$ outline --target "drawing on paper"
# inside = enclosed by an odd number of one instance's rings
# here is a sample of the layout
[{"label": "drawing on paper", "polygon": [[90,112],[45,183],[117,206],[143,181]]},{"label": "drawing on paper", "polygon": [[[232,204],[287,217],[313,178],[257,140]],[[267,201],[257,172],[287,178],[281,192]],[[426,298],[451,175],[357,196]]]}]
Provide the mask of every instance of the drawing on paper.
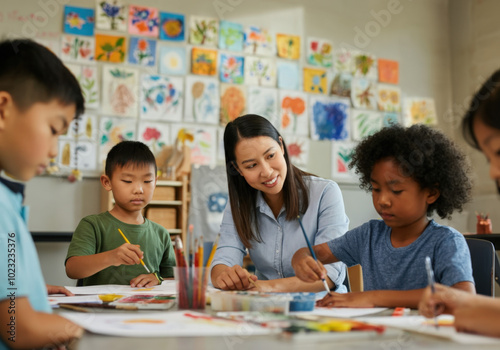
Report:
[{"label": "drawing on paper", "polygon": [[333,95],[337,95],[343,97],[350,97],[351,95],[351,91],[352,75],[349,73],[341,72],[337,74],[336,74],[332,82],[330,94]]},{"label": "drawing on paper", "polygon": [[248,110],[253,114],[259,115],[269,120],[275,127],[279,129],[280,120],[278,110],[278,98],[277,89],[273,88],[266,88],[262,87],[250,86],[247,91],[248,103]]},{"label": "drawing on paper", "polygon": [[378,59],[378,78],[379,82],[383,83],[398,84],[399,80],[399,65],[398,61],[391,60],[385,59]]},{"label": "drawing on paper", "polygon": [[282,58],[297,60],[300,58],[300,48],[301,50],[300,36],[283,34],[277,34],[277,42],[278,56]]},{"label": "drawing on paper", "polygon": [[126,6],[122,4],[122,2],[117,0],[109,1],[103,0],[105,1],[96,1],[96,28],[101,29],[107,30],[111,30],[126,31],[127,23],[127,13]]},{"label": "drawing on paper", "polygon": [[220,107],[219,84],[217,79],[201,77],[189,76],[186,79],[186,87],[184,115],[186,121],[213,124],[219,124]]},{"label": "drawing on paper", "polygon": [[401,110],[401,89],[397,86],[390,85],[384,84],[378,84],[377,91],[378,89],[377,97],[377,101],[378,109],[382,111],[389,112],[394,112],[399,113]]},{"label": "drawing on paper", "polygon": [[277,80],[279,88],[283,89],[292,90],[296,90],[300,89],[299,80],[299,67],[297,63],[291,62],[278,62],[277,67],[278,73]]},{"label": "drawing on paper", "polygon": [[246,108],[246,93],[243,86],[238,85],[234,85],[222,83],[221,86],[220,118],[220,124],[225,125],[229,122],[242,115]]},{"label": "drawing on paper", "polygon": [[267,29],[251,26],[246,28],[244,38],[244,51],[245,53],[261,55],[271,56],[275,54],[274,48],[274,44],[273,39]]},{"label": "drawing on paper", "polygon": [[93,9],[71,6],[64,6],[64,32],[70,34],[89,36],[94,36],[94,26],[95,18]]},{"label": "drawing on paper", "polygon": [[285,140],[289,157],[291,162],[296,165],[303,167],[307,166],[307,164],[309,157],[309,146],[310,140],[308,137],[298,136],[286,136],[286,140]]},{"label": "drawing on paper", "polygon": [[377,110],[377,87],[374,81],[362,78],[353,78],[351,82],[351,97],[352,103],[355,108],[364,109]]},{"label": "drawing on paper", "polygon": [[240,56],[230,55],[222,53],[220,56],[220,66],[219,71],[220,77],[220,81],[226,83],[231,83],[242,84],[244,80],[244,57]]},{"label": "drawing on paper", "polygon": [[303,83],[304,91],[313,93],[326,94],[327,92],[327,74],[326,70],[320,69],[304,68],[303,73]]},{"label": "drawing on paper", "polygon": [[184,75],[186,72],[186,54],[185,47],[169,47],[161,46],[160,49],[159,72],[163,74],[174,75]]},{"label": "drawing on paper", "polygon": [[283,134],[288,134],[305,136],[309,136],[309,123],[306,105],[306,97],[307,95],[301,92],[285,91],[280,91],[281,121],[281,130]]},{"label": "drawing on paper", "polygon": [[151,7],[145,7],[141,6],[129,5],[129,21],[128,30],[130,34],[135,35],[140,35],[147,36],[158,37],[159,29],[159,18],[158,9]]},{"label": "drawing on paper", "polygon": [[328,68],[332,66],[333,58],[333,45],[331,41],[324,39],[312,38],[308,38],[307,47],[307,62],[312,65],[317,66]]},{"label": "drawing on paper", "polygon": [[126,47],[125,37],[121,36],[116,36],[97,34],[95,37],[95,60],[100,61],[104,61],[116,63],[120,63],[124,62]]},{"label": "drawing on paper", "polygon": [[341,142],[337,141],[332,143],[332,179],[341,179],[345,181],[358,182],[354,171],[349,169],[349,165],[352,160],[352,156],[355,148],[357,144],[353,142]]},{"label": "drawing on paper", "polygon": [[130,37],[129,42],[129,50],[128,59],[129,63],[134,64],[145,66],[156,66],[156,40],[134,37]]},{"label": "drawing on paper", "polygon": [[78,143],[74,140],[68,140],[60,139],[58,143],[58,149],[59,149],[57,162],[60,169],[60,173],[70,173],[73,169],[77,168],[84,171],[92,171],[97,169],[97,149],[95,140],[93,141],[86,141],[78,140]]},{"label": "drawing on paper", "polygon": [[437,124],[437,117],[435,108],[434,99],[430,98],[418,98],[415,97],[411,98],[404,98],[404,107],[403,118],[405,126],[410,126],[416,124],[422,124],[433,125]]},{"label": "drawing on paper", "polygon": [[140,121],[138,127],[138,141],[140,141],[147,145],[151,150],[156,157],[162,149],[163,146],[170,144],[170,133],[169,124],[165,123],[144,121]]},{"label": "drawing on paper", "polygon": [[346,99],[335,99],[326,97],[314,96],[310,96],[309,104],[311,119],[311,138],[314,140],[346,140],[349,136],[349,122],[348,117],[350,113],[350,102]]},{"label": "drawing on paper", "polygon": [[79,62],[80,63],[88,63],[94,60],[95,42],[94,37],[77,36],[69,35],[62,35],[61,38],[61,56],[60,56],[62,60]]},{"label": "drawing on paper", "polygon": [[248,56],[245,59],[245,83],[249,85],[256,85],[272,87],[276,86],[276,69],[274,61],[270,59],[266,58]]},{"label": "drawing on paper", "polygon": [[137,98],[138,76],[138,72],[132,69],[110,66],[103,66],[102,69],[102,106],[101,106],[103,114],[132,117],[137,117],[138,102]]},{"label": "drawing on paper", "polygon": [[177,135],[180,131],[193,135],[193,139],[188,139],[184,142],[191,150],[191,164],[208,165],[215,165],[217,141],[216,134],[216,127],[214,126],[191,125],[179,124],[174,124],[171,126],[172,130],[172,135]]},{"label": "drawing on paper", "polygon": [[149,119],[171,121],[181,121],[182,117],[183,80],[181,77],[171,77],[156,75],[147,75],[143,74],[141,77],[140,100],[140,114],[142,119]]},{"label": "drawing on paper", "polygon": [[219,29],[218,20],[214,18],[191,16],[190,19],[190,43],[194,45],[203,45],[216,46],[218,38],[219,33]]},{"label": "drawing on paper", "polygon": [[360,54],[354,55],[354,62],[355,68],[354,77],[363,77],[368,79],[377,80],[378,75],[377,72],[377,61],[374,55],[368,54]]},{"label": "drawing on paper", "polygon": [[136,139],[135,131],[136,129],[136,122],[134,119],[126,118],[101,117],[100,122],[100,129],[99,142],[100,146],[99,155],[99,160],[100,168],[104,170],[104,163],[110,149],[115,145],[124,140],[132,140]]},{"label": "drawing on paper", "polygon": [[[78,118],[78,122],[75,118],[71,122],[68,128],[66,133],[61,135],[59,139],[64,139],[73,140],[77,138],[80,141],[88,141],[95,142],[97,139],[97,116],[91,114],[85,113]],[[77,121],[79,126],[77,128]]]},{"label": "drawing on paper", "polygon": [[192,48],[192,63],[191,71],[193,74],[208,75],[215,75],[217,70],[217,51],[208,49],[196,48]]},{"label": "drawing on paper", "polygon": [[240,23],[235,23],[222,20],[220,23],[219,33],[219,48],[223,50],[237,51],[239,52],[243,51],[244,35],[243,27]]},{"label": "drawing on paper", "polygon": [[334,57],[334,68],[337,73],[342,73],[340,72],[346,73],[353,74],[355,69],[354,57],[354,53],[348,49],[343,48],[336,50]]},{"label": "drawing on paper", "polygon": [[159,36],[161,40],[178,41],[185,41],[185,16],[181,14],[162,12],[160,12],[160,32]]},{"label": "drawing on paper", "polygon": [[97,67],[93,66],[85,65],[70,64],[66,64],[66,65],[77,79],[80,85],[85,101],[85,107],[91,109],[97,109],[99,106],[99,89],[97,73]]},{"label": "drawing on paper", "polygon": [[351,114],[352,123],[351,128],[351,134],[353,140],[358,141],[377,132],[383,127],[383,117],[381,113],[373,111],[365,110],[352,109]]}]

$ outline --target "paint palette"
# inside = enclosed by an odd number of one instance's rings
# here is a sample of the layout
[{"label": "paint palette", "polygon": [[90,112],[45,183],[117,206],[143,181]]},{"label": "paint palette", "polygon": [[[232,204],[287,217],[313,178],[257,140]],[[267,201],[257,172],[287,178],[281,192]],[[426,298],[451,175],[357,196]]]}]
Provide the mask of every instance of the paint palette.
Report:
[{"label": "paint palette", "polygon": [[140,294],[136,294],[123,297],[115,301],[110,303],[110,305],[115,306],[133,306],[139,309],[155,309],[164,310],[172,308],[176,302],[176,297],[173,295],[160,295]]}]

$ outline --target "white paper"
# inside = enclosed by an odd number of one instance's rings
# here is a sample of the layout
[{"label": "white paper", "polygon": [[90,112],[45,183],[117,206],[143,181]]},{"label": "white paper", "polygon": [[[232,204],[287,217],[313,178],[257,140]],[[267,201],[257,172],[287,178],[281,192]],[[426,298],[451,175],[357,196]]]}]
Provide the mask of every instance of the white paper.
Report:
[{"label": "white paper", "polygon": [[319,316],[324,316],[338,318],[350,318],[368,315],[378,313],[387,310],[387,308],[381,308],[383,307],[375,308],[333,308],[319,307],[315,307],[313,311],[303,312],[291,312],[290,314],[310,315]]},{"label": "white paper", "polygon": [[79,296],[77,295],[73,296],[53,295],[49,295],[48,299],[51,306],[52,306],[63,303],[63,304],[84,303],[102,303],[102,300],[100,300],[98,295],[87,295]]}]

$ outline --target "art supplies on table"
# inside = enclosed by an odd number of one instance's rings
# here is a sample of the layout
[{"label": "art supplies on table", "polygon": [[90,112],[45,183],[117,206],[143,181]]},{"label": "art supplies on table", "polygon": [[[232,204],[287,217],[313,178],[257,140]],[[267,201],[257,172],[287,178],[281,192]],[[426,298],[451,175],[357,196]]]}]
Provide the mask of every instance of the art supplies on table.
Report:
[{"label": "art supplies on table", "polygon": [[489,214],[483,215],[485,214],[481,213],[480,214],[476,212],[477,221],[476,226],[476,233],[479,234],[491,234],[492,232],[492,225],[490,217],[489,219]]},{"label": "art supplies on table", "polygon": [[176,297],[173,295],[165,295],[143,294],[135,294],[137,295],[126,296],[119,299],[115,301],[109,303],[110,306],[114,306],[118,308],[130,307],[134,307],[138,309],[151,309],[166,310],[171,308],[175,305],[176,301]]}]

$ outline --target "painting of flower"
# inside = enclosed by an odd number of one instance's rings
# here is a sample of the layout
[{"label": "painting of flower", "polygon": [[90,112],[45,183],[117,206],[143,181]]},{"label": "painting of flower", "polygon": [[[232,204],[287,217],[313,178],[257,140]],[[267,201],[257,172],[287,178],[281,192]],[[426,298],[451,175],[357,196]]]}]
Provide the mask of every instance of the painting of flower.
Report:
[{"label": "painting of flower", "polygon": [[63,29],[65,33],[79,35],[90,36],[94,36],[94,25],[95,19],[94,10],[89,8],[85,8],[72,6],[64,6],[64,27]]},{"label": "painting of flower", "polygon": [[130,37],[129,46],[129,50],[128,59],[129,63],[144,66],[156,66],[156,40],[134,37]]},{"label": "painting of flower", "polygon": [[183,46],[177,47],[165,46],[161,46],[160,49],[159,68],[159,72],[163,74],[172,75],[182,75],[186,74],[186,48]]},{"label": "painting of flower", "polygon": [[97,34],[95,37],[96,42],[95,47],[95,57],[96,61],[105,61],[109,62],[120,63],[124,62],[126,49],[126,38],[122,36],[113,36],[109,35]]},{"label": "painting of flower", "polygon": [[311,120],[311,138],[314,140],[346,140],[349,136],[349,125],[350,103],[348,99],[336,99],[328,97],[324,97],[311,95],[310,97],[309,104]]},{"label": "painting of flower", "polygon": [[94,61],[95,42],[94,37],[77,36],[69,35],[61,35],[61,59],[67,61],[72,61],[82,63],[88,63]]},{"label": "painting of flower", "polygon": [[170,139],[170,129],[169,124],[160,122],[140,121],[138,127],[138,141],[140,141],[147,145],[155,156],[159,154],[163,146],[171,144]]},{"label": "painting of flower", "polygon": [[204,49],[200,48],[192,48],[192,63],[191,71],[193,74],[208,75],[216,75],[217,67],[217,50]]},{"label": "painting of flower", "polygon": [[352,139],[356,141],[360,141],[364,138],[373,134],[380,130],[383,126],[383,117],[381,113],[373,111],[365,110],[352,109],[351,114],[352,123],[351,126],[351,131]]},{"label": "painting of flower", "polygon": [[353,169],[349,169],[349,165],[352,160],[352,156],[355,148],[357,144],[353,142],[337,141],[332,143],[332,179],[339,181],[357,182],[358,180],[355,174]]},{"label": "painting of flower", "polygon": [[399,113],[401,110],[401,89],[397,86],[386,84],[378,84],[377,89],[377,105],[379,110],[389,112],[394,112]]},{"label": "painting of flower", "polygon": [[243,51],[244,35],[243,27],[241,24],[225,21],[220,21],[219,48],[223,50],[236,51],[240,52]]},{"label": "painting of flower", "polygon": [[221,86],[220,118],[220,123],[224,125],[238,117],[244,114],[246,107],[246,92],[243,86],[239,85],[235,85],[222,83]]},{"label": "painting of flower", "polygon": [[181,121],[182,117],[183,85],[183,79],[179,77],[169,77],[161,75],[148,75],[144,74],[141,78],[140,101],[140,114],[142,119],[149,119],[169,121]]},{"label": "painting of flower", "polygon": [[132,119],[128,118],[105,117],[101,117],[100,122],[100,129],[99,142],[100,146],[99,153],[99,161],[100,167],[104,170],[105,161],[108,153],[113,146],[124,140],[136,140],[136,121]]},{"label": "painting of flower", "polygon": [[378,79],[377,62],[375,55],[359,53],[354,56],[354,64],[355,66],[354,77],[362,77],[367,79],[376,80]]},{"label": "painting of flower", "polygon": [[236,56],[222,53],[220,56],[220,69],[219,67],[220,80],[221,82],[242,84],[244,80],[244,57],[240,56]]},{"label": "painting of flower", "polygon": [[194,45],[199,45],[216,46],[219,34],[218,29],[219,26],[217,18],[200,17],[196,16],[190,16],[190,43]]},{"label": "painting of flower", "polygon": [[333,44],[328,40],[324,39],[312,38],[308,38],[307,45],[307,62],[312,65],[317,66],[328,68],[332,66],[333,58]]},{"label": "painting of flower", "polygon": [[85,105],[86,109],[97,109],[99,106],[99,87],[97,74],[98,70],[95,66],[72,64],[67,63],[66,65],[77,79],[80,85],[85,101]]},{"label": "painting of flower", "polygon": [[245,59],[245,83],[249,85],[256,85],[272,87],[276,87],[276,68],[274,60],[268,58],[247,56]]},{"label": "painting of flower", "polygon": [[150,7],[146,7],[130,5],[129,7],[128,30],[130,34],[135,35],[140,35],[147,36],[158,37],[159,29],[159,18],[158,9]]},{"label": "painting of flower", "polygon": [[215,165],[216,160],[217,142],[217,129],[213,126],[186,124],[173,124],[171,127],[172,136],[177,135],[181,132],[185,134],[190,134],[194,136],[190,139],[186,139],[185,143],[191,150],[191,164],[208,165]]},{"label": "painting of flower", "polygon": [[309,157],[309,150],[310,140],[308,137],[298,136],[287,136],[285,141],[288,153],[290,160],[294,165],[298,166],[303,167],[307,166],[307,164]]},{"label": "painting of flower", "polygon": [[377,110],[377,84],[373,81],[368,79],[360,78],[353,78],[351,82],[351,97],[352,103],[355,108],[364,109]]},{"label": "painting of flower", "polygon": [[437,124],[437,118],[434,100],[435,99],[429,98],[410,97],[404,99],[403,124],[406,126],[410,126],[416,124],[422,124],[433,125]]},{"label": "painting of flower", "polygon": [[181,14],[172,13],[164,12],[160,12],[160,40],[177,41],[185,41],[185,16]]},{"label": "painting of flower", "polygon": [[281,90],[279,99],[281,110],[281,130],[283,134],[294,135],[309,136],[309,121],[307,113],[307,102],[306,104],[307,95],[304,93],[296,91],[285,91]]},{"label": "painting of flower", "polygon": [[327,74],[326,70],[320,69],[304,68],[303,73],[303,83],[304,91],[307,92],[322,94],[327,94]]},{"label": "painting of flower", "polygon": [[291,35],[283,34],[277,34],[277,40],[278,56],[282,58],[297,60],[300,58],[300,36]]},{"label": "painting of flower", "polygon": [[399,80],[399,65],[398,61],[391,60],[385,59],[378,59],[378,78],[379,82],[384,83],[394,84],[398,84]]},{"label": "painting of flower", "polygon": [[275,53],[275,47],[273,39],[268,30],[266,29],[254,26],[250,26],[246,28],[244,36],[244,52],[246,53],[258,55],[273,56]]},{"label": "painting of flower", "polygon": [[250,86],[247,91],[248,109],[252,114],[256,114],[264,117],[270,121],[275,127],[279,129],[280,123],[278,108],[278,98],[277,89],[273,88],[264,87]]},{"label": "painting of flower", "polygon": [[98,1],[96,7],[96,28],[101,29],[107,30],[111,30],[126,31],[127,23],[127,13],[126,8],[121,1],[114,0],[112,1]]},{"label": "painting of flower", "polygon": [[133,69],[121,67],[109,66],[106,65],[102,67],[102,103],[101,108],[103,114],[119,116],[133,117],[137,117],[138,107],[137,91],[138,85],[138,71]]},{"label": "painting of flower", "polygon": [[220,106],[219,83],[217,79],[200,76],[187,76],[186,80],[184,118],[185,121],[211,124],[219,124]]},{"label": "painting of flower", "polygon": [[341,48],[334,54],[334,68],[336,72],[340,73],[344,73],[353,74],[355,70],[354,54],[350,49]]}]

